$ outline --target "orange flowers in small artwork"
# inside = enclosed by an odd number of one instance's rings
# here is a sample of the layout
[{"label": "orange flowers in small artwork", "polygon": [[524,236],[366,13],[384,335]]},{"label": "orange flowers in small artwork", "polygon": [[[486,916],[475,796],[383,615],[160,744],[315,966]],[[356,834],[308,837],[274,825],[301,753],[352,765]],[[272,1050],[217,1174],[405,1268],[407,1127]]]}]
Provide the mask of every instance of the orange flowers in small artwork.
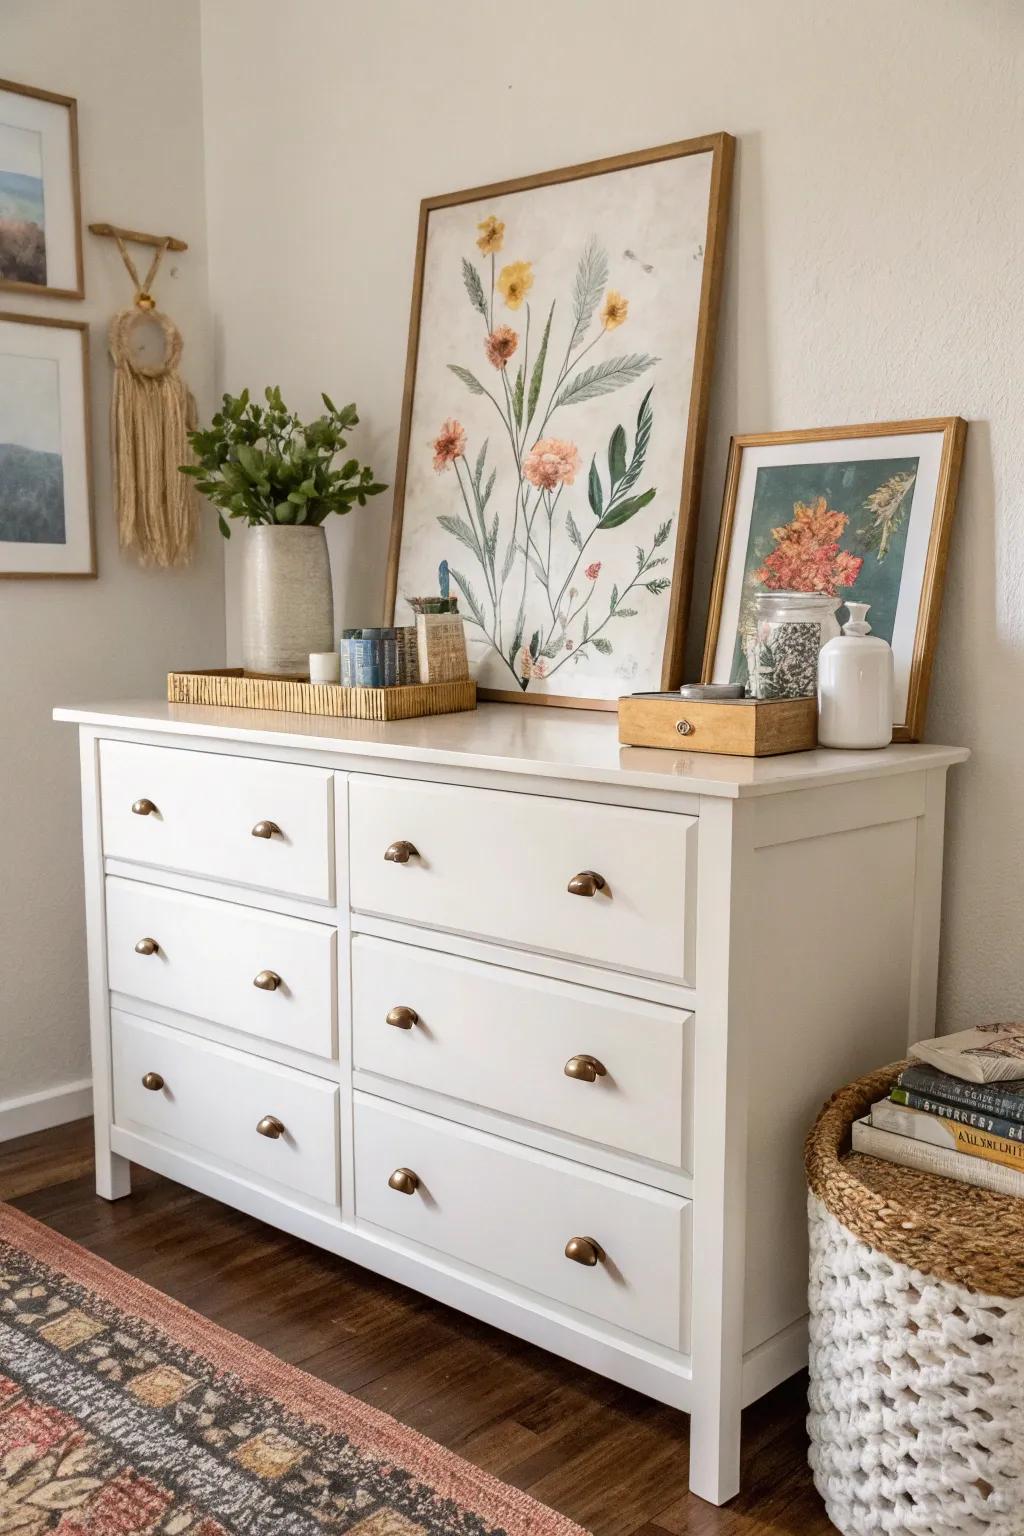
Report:
[{"label": "orange flowers in small artwork", "polygon": [[847,514],[829,508],[825,497],[818,497],[813,504],[795,503],[793,520],[789,524],[773,528],[771,534],[777,545],[754,573],[755,579],[768,589],[820,593],[837,597],[839,587],[850,587],[856,582],[864,563],[863,557],[841,550],[839,544],[849,520]]}]

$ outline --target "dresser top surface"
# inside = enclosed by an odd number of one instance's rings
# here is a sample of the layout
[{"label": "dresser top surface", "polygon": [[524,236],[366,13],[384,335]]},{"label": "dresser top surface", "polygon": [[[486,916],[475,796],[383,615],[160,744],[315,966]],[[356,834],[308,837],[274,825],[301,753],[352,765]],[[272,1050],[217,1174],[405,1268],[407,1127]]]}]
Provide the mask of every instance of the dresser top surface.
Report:
[{"label": "dresser top surface", "polygon": [[383,723],[276,712],[144,700],[57,708],[54,719],[120,731],[153,732],[170,738],[189,738],[330,753],[346,759],[367,759],[479,769],[537,777],[734,798],[949,766],[968,757],[966,749],[927,745],[897,745],[878,751],[841,751],[821,749],[761,759],[680,752],[619,745],[615,713],[485,703],[474,712]]}]

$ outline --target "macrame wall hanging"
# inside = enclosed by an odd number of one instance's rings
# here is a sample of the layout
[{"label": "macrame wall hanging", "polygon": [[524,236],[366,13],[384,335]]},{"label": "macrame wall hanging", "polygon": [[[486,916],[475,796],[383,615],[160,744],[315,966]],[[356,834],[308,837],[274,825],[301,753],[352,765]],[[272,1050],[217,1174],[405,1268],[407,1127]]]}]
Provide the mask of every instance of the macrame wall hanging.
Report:
[{"label": "macrame wall hanging", "polygon": [[[169,317],[156,307],[151,290],[165,252],[174,243],[169,238],[146,241],[159,245],[145,278],[141,281],[119,231],[110,229],[135,288],[134,304],[113,317],[109,331],[109,347],[114,369],[111,416],[111,433],[116,503],[121,547],[135,552],[142,564],[169,567],[187,564],[193,552],[197,526],[197,498],[193,482],[178,467],[192,461],[186,432],[197,424],[195,401],[177,370],[183,347],[182,336]],[[154,364],[143,360],[139,353],[140,330],[156,326],[162,337],[163,357]]]}]

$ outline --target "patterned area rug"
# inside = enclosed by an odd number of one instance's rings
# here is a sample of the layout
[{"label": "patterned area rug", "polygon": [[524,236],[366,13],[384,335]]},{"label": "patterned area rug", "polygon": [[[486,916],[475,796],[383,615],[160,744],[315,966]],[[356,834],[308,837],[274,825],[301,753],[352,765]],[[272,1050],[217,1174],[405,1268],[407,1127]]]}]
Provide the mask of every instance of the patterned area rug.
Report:
[{"label": "patterned area rug", "polygon": [[585,1536],[581,1528],[392,1419],[236,1337],[6,1205],[0,1204],[0,1536],[329,1536]]}]

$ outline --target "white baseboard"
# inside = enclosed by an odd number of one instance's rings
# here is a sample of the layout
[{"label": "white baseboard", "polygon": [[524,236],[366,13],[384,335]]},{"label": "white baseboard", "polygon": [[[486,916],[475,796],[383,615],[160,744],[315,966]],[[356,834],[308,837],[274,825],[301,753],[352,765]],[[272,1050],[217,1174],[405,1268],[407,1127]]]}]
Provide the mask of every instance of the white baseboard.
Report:
[{"label": "white baseboard", "polygon": [[92,1086],[90,1078],[20,1097],[0,1101],[0,1142],[58,1126],[92,1114]]}]

